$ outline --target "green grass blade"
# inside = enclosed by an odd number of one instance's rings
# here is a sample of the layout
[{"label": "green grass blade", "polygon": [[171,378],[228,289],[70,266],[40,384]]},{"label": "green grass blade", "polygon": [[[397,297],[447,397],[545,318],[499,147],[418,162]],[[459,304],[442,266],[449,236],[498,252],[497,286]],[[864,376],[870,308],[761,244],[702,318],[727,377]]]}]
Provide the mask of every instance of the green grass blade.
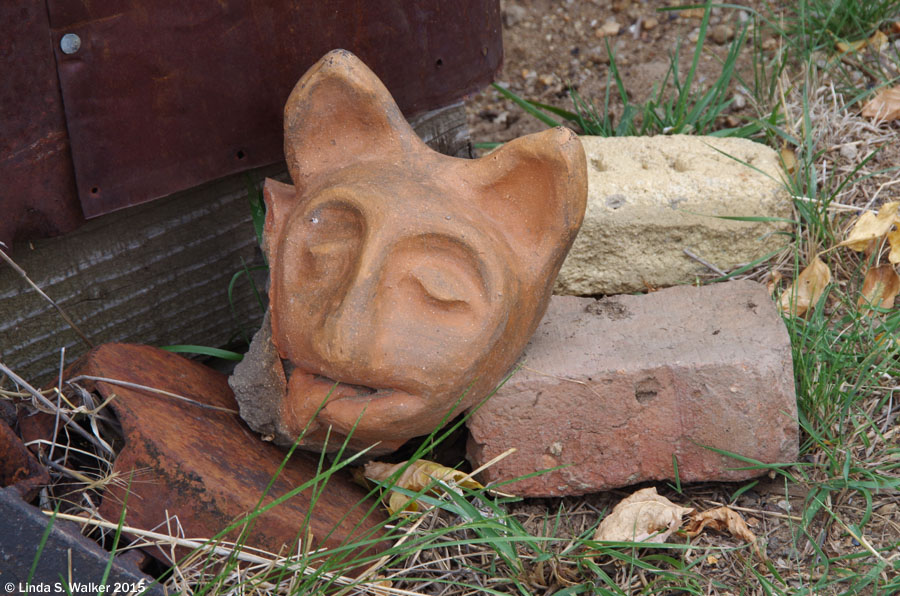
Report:
[{"label": "green grass blade", "polygon": [[562,123],[554,119],[542,111],[532,105],[531,103],[505,88],[496,83],[492,83],[492,86],[503,95],[518,105],[529,114],[551,127],[561,126]]},{"label": "green grass blade", "polygon": [[244,358],[242,354],[223,349],[206,346],[185,344],[181,345],[176,345],[160,346],[161,349],[175,353],[205,355],[231,361],[240,361]]}]

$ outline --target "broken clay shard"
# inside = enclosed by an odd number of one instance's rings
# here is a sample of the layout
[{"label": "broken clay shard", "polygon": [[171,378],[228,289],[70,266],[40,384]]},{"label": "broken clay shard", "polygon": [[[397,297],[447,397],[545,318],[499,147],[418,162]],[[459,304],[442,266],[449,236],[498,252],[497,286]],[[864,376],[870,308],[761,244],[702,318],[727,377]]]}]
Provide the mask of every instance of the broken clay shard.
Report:
[{"label": "broken clay shard", "polygon": [[553,282],[583,220],[587,188],[585,156],[579,140],[571,131],[559,128],[521,138],[476,161],[447,157],[428,148],[408,125],[384,85],[359,59],[344,50],[328,53],[302,77],[289,98],[285,110],[285,153],[294,186],[267,180],[264,191],[267,208],[264,245],[271,271],[270,298],[271,341],[290,374],[278,404],[235,390],[250,426],[273,425],[277,441],[287,445],[305,432],[300,445],[321,450],[329,428],[328,450],[335,450],[353,429],[352,446],[357,449],[380,442],[375,451],[390,451],[408,439],[431,432],[441,421],[485,398],[514,364],[547,307]]}]

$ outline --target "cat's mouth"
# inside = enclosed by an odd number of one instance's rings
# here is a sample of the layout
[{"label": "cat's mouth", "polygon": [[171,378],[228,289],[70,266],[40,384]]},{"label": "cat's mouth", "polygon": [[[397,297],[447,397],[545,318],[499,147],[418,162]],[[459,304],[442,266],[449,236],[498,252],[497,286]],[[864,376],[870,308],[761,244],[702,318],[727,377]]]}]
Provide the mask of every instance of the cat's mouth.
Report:
[{"label": "cat's mouth", "polygon": [[[340,388],[348,389],[355,394],[351,396],[345,395],[343,391],[340,391],[341,399],[353,397],[362,398],[381,392],[390,392],[390,389],[377,389],[363,385],[337,380],[318,374],[314,374],[315,382],[327,384],[333,388],[332,393],[336,392]],[[332,401],[330,395],[328,401]]]},{"label": "cat's mouth", "polygon": [[345,435],[353,434],[354,438],[365,439],[376,437],[392,436],[407,439],[419,434],[418,423],[426,408],[422,397],[395,388],[377,388],[336,380],[314,373],[306,373],[295,369],[291,375],[286,403],[290,412],[298,422],[314,418],[317,428],[329,427]]}]

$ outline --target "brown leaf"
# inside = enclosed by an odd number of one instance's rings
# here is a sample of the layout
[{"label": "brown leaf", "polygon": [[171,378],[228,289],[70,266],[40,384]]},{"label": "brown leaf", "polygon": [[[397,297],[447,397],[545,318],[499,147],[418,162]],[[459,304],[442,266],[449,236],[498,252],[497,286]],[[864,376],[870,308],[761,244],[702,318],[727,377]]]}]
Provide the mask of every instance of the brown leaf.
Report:
[{"label": "brown leaf", "polygon": [[600,524],[593,537],[595,541],[663,543],[676,530],[680,527],[683,515],[692,512],[692,508],[682,507],[657,494],[655,487],[649,487],[638,491],[622,500]]},{"label": "brown leaf", "polygon": [[[426,460],[417,460],[404,470],[393,485],[413,492],[418,492],[433,484],[435,480],[439,480],[451,486],[460,486],[471,489],[484,488],[481,484],[470,478],[463,472]],[[366,464],[364,470],[365,477],[380,482],[386,480],[407,463],[405,462],[394,464],[373,461]],[[387,505],[391,513],[403,510],[415,512],[419,510],[423,504],[400,492],[391,489]]]},{"label": "brown leaf", "polygon": [[871,99],[862,107],[862,116],[869,118],[887,121],[894,120],[900,118],[900,86],[895,86],[891,88],[883,88]]},{"label": "brown leaf", "polygon": [[708,527],[721,532],[728,532],[734,537],[739,538],[752,545],[753,552],[762,560],[767,560],[765,552],[760,548],[755,535],[740,515],[728,507],[723,506],[701,512],[694,513],[685,529],[686,534],[691,537],[695,537]]},{"label": "brown leaf", "polygon": [[862,251],[866,249],[871,241],[880,239],[885,236],[898,221],[898,208],[900,202],[894,201],[883,204],[877,215],[868,210],[860,216],[854,225],[846,239],[838,244],[856,251]]},{"label": "brown leaf", "polygon": [[794,281],[790,289],[786,290],[782,293],[779,305],[780,310],[793,316],[801,316],[809,309],[815,307],[832,278],[829,268],[817,257],[798,276]]},{"label": "brown leaf", "polygon": [[865,277],[858,304],[859,307],[863,307],[889,309],[893,307],[895,298],[900,291],[900,278],[891,264],[884,264],[869,269]]},{"label": "brown leaf", "polygon": [[785,170],[788,174],[792,174],[796,171],[797,163],[796,157],[794,151],[788,147],[784,147],[780,150],[780,154],[783,166]]}]

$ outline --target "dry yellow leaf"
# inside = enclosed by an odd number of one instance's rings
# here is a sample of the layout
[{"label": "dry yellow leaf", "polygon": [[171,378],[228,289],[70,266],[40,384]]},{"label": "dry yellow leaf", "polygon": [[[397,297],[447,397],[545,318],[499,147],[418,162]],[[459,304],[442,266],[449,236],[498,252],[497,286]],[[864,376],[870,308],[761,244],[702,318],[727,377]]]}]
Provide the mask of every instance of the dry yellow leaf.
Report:
[{"label": "dry yellow leaf", "polygon": [[878,29],[870,38],[851,42],[838,41],[835,46],[839,53],[844,54],[852,51],[859,52],[867,46],[879,52],[888,42],[888,37]]},{"label": "dry yellow leaf", "polygon": [[362,585],[367,588],[376,596],[390,596],[395,593],[392,589],[393,587],[393,582],[382,575],[378,575],[370,582]]},{"label": "dry yellow leaf", "polygon": [[900,86],[895,86],[891,88],[883,88],[871,99],[862,107],[862,116],[869,118],[888,121],[900,118]]},{"label": "dry yellow leaf", "polygon": [[801,316],[809,309],[815,306],[824,292],[826,287],[831,281],[832,277],[829,269],[817,256],[798,276],[794,281],[791,288],[782,293],[779,305],[780,310],[793,316]]},{"label": "dry yellow leaf", "polygon": [[838,52],[842,54],[847,53],[852,51],[856,52],[862,50],[867,44],[868,40],[863,39],[852,42],[837,41],[835,45]]},{"label": "dry yellow leaf", "polygon": [[766,284],[767,291],[769,296],[771,297],[774,295],[775,291],[782,279],[782,274],[777,270],[773,269],[769,275]]},{"label": "dry yellow leaf", "polygon": [[766,560],[766,555],[760,548],[755,535],[740,515],[728,507],[723,506],[701,512],[694,513],[685,529],[686,534],[691,537],[695,537],[707,527],[723,532],[729,532],[732,536],[742,539],[752,545],[753,552],[762,560]]},{"label": "dry yellow leaf", "polygon": [[657,494],[655,487],[649,487],[638,491],[622,500],[600,524],[593,537],[594,541],[663,543],[675,531],[681,526],[683,515],[693,512],[692,508],[682,507]]},{"label": "dry yellow leaf", "polygon": [[797,163],[796,157],[794,151],[788,147],[784,147],[780,150],[780,154],[783,166],[785,170],[788,174],[792,174],[796,171]]},{"label": "dry yellow leaf", "polygon": [[896,264],[900,263],[900,230],[895,230],[887,233],[887,239],[890,246],[890,251],[888,257],[889,262],[896,265]]},{"label": "dry yellow leaf", "polygon": [[889,41],[888,36],[880,30],[876,30],[876,31],[867,41],[867,45],[872,48],[876,51],[880,51]]},{"label": "dry yellow leaf", "polygon": [[[408,466],[397,479],[394,486],[413,492],[418,492],[433,484],[436,479],[448,484],[473,489],[484,488],[481,484],[470,478],[463,472],[426,460],[417,460]],[[406,462],[395,464],[373,461],[366,464],[364,470],[365,477],[380,482],[386,480],[406,464]],[[387,505],[391,513],[403,510],[414,512],[419,511],[421,504],[418,500],[413,500],[407,495],[391,490]]]},{"label": "dry yellow leaf", "polygon": [[891,264],[884,264],[869,269],[866,274],[858,303],[860,307],[867,306],[873,308],[889,309],[893,307],[895,299],[900,290],[900,278]]},{"label": "dry yellow leaf", "polygon": [[898,220],[898,208],[900,202],[894,201],[883,204],[877,215],[870,211],[863,213],[857,220],[846,239],[838,245],[845,246],[856,251],[862,251],[866,249],[871,241],[880,239],[890,232],[892,227]]}]

